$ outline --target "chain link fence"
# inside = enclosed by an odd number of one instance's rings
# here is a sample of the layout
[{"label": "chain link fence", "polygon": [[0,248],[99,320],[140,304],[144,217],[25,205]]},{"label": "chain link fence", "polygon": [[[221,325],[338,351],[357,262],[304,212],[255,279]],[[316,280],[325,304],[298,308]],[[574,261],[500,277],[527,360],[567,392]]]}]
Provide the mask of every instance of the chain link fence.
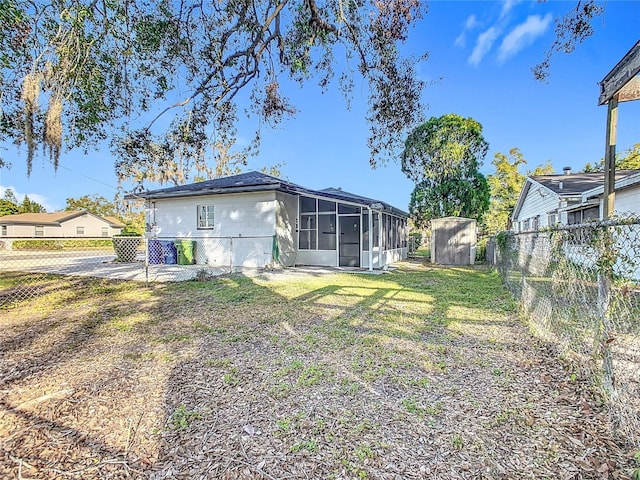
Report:
[{"label": "chain link fence", "polygon": [[256,237],[194,237],[186,239],[166,238],[151,238],[131,236],[118,236],[110,239],[98,238],[3,238],[0,242],[0,307],[35,297],[42,293],[53,275],[69,275],[149,282],[181,281],[205,278],[246,269],[254,269],[271,265],[280,258],[272,236]]},{"label": "chain link fence", "polygon": [[504,233],[495,237],[495,251],[490,252],[506,286],[518,300],[535,334],[558,347],[575,368],[574,374],[587,376],[607,400],[615,430],[634,445],[640,444],[640,220],[634,217],[516,234]]}]

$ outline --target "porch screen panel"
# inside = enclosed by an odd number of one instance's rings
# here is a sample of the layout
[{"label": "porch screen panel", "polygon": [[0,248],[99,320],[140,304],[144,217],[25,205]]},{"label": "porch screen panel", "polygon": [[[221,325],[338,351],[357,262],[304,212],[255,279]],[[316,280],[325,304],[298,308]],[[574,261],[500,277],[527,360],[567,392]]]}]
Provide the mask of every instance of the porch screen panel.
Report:
[{"label": "porch screen panel", "polygon": [[300,218],[300,232],[299,249],[317,249],[317,215],[315,211],[312,213],[301,213]]},{"label": "porch screen panel", "polygon": [[369,217],[368,213],[363,213],[362,218],[362,250],[367,251],[369,250]]},{"label": "porch screen panel", "polygon": [[380,228],[379,215],[380,214],[376,213],[373,216],[373,236],[374,234],[373,242],[373,246],[376,248],[380,246],[379,243],[380,234],[379,236]]},{"label": "porch screen panel", "polygon": [[337,231],[336,202],[308,197],[300,196],[299,243],[299,248],[303,250],[336,250],[337,240]]},{"label": "porch screen panel", "polygon": [[402,245],[405,249],[408,245],[408,235],[407,220],[403,218],[403,224],[402,222],[403,227],[402,234]]},{"label": "porch screen panel", "polygon": [[318,214],[318,250],[336,250],[336,216],[334,212],[333,214]]}]

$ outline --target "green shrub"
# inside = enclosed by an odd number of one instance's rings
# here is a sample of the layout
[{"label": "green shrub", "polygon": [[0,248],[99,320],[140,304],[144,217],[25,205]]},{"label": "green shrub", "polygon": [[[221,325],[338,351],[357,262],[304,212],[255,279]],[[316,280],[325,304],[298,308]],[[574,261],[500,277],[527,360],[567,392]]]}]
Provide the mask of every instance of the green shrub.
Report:
[{"label": "green shrub", "polygon": [[54,240],[49,239],[45,240],[17,240],[11,243],[14,250],[38,250],[53,251],[68,250],[91,249],[106,249],[111,247],[112,243],[111,239],[84,240],[66,239]]},{"label": "green shrub", "polygon": [[482,262],[486,261],[486,252],[488,237],[485,236],[479,239],[476,244],[475,257],[475,262]]},{"label": "green shrub", "polygon": [[15,250],[51,250],[49,251],[62,250],[64,247],[64,242],[60,240],[17,240],[12,243],[12,248]]},{"label": "green shrub", "polygon": [[422,233],[418,231],[413,231],[409,233],[410,241],[409,245],[413,247],[414,251],[418,249],[422,243]]}]

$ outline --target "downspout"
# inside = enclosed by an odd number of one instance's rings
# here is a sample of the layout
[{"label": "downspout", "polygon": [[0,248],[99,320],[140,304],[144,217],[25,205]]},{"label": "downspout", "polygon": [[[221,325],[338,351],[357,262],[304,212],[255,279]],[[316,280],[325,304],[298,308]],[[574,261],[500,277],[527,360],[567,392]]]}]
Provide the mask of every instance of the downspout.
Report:
[{"label": "downspout", "polygon": [[369,267],[369,271],[373,271],[373,220],[372,216],[373,212],[370,206],[368,206],[368,230],[369,234],[368,237]]}]

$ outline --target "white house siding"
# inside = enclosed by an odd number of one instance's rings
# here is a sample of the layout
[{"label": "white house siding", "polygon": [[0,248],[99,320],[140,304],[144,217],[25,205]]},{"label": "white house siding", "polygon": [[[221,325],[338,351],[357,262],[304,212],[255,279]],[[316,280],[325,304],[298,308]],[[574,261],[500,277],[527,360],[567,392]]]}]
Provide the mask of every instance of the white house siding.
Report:
[{"label": "white house siding", "polygon": [[285,266],[292,266],[295,264],[298,251],[297,225],[298,219],[298,196],[286,194],[281,192],[276,192],[277,211],[276,220],[276,233],[278,241],[278,246],[280,263]]},{"label": "white house siding", "polygon": [[[533,226],[533,219],[539,215],[538,228],[548,226],[548,218],[547,213],[556,210],[559,206],[559,200],[558,196],[549,190],[537,184],[531,184],[528,193],[523,202],[518,216],[516,222],[523,222],[530,218]],[[517,228],[518,232],[523,230],[521,224]],[[529,230],[534,229],[531,226]]]},{"label": "white house siding", "polygon": [[629,188],[616,192],[615,197],[615,210],[616,214],[628,215],[629,214],[640,215],[640,188]]},{"label": "white house siding", "polygon": [[[272,263],[273,238],[276,233],[276,204],[275,191],[250,193],[230,194],[164,199],[158,199],[150,202],[148,223],[156,225],[151,229],[152,236],[170,239],[192,239],[196,241],[196,263],[205,263],[209,265],[258,268]],[[198,205],[214,205],[214,227],[210,229],[197,229],[197,209]]]}]

